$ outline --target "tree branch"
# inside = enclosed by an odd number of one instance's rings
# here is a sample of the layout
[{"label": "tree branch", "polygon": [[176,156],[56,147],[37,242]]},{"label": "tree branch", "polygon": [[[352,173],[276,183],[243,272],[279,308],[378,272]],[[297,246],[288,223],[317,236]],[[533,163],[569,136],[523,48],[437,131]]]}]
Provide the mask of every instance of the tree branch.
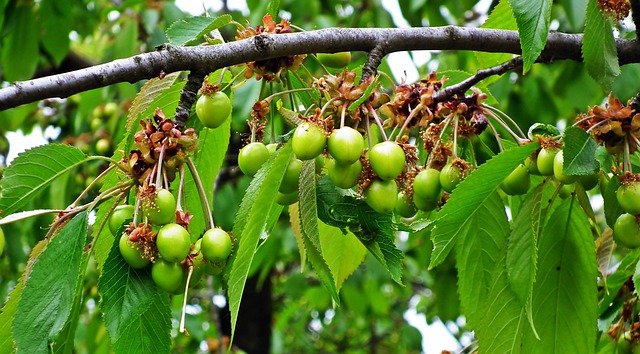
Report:
[{"label": "tree branch", "polygon": [[195,103],[198,91],[202,85],[206,74],[199,71],[193,71],[188,75],[187,82],[182,90],[177,108],[176,109],[174,119],[179,130],[183,130],[184,127],[190,115],[192,106]]},{"label": "tree branch", "polygon": [[[384,53],[412,50],[466,50],[521,54],[518,32],[501,30],[449,26],[425,28],[376,28],[356,29],[334,28],[289,34],[261,35],[247,39],[213,46],[179,47],[165,46],[157,51],[143,54],[76,71],[22,82],[17,82],[0,90],[0,111],[46,98],[65,97],[84,91],[123,82],[134,82],[159,76],[161,72],[168,73],[185,70],[205,72],[211,72],[223,67],[252,61],[298,54],[349,51],[370,51],[376,47]],[[582,35],[553,32],[548,35],[547,44],[541,55],[548,57],[581,61],[581,49]],[[620,64],[640,62],[640,45],[634,40],[617,39],[617,47]]]},{"label": "tree branch", "polygon": [[515,58],[493,67],[485,69],[478,70],[476,74],[456,84],[434,93],[433,98],[434,102],[441,102],[456,94],[463,94],[474,85],[486,78],[495,75],[500,75],[520,67],[523,65],[523,60],[521,56]]},{"label": "tree branch", "polygon": [[631,14],[633,22],[635,26],[636,36],[638,39],[638,34],[640,30],[640,0],[630,0]]}]

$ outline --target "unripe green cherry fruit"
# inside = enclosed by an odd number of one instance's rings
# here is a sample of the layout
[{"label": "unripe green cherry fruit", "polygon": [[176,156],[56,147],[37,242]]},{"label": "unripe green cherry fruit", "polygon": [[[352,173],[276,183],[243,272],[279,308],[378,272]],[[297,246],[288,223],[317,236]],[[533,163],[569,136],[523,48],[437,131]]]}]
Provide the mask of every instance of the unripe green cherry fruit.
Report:
[{"label": "unripe green cherry fruit", "polygon": [[524,164],[527,168],[529,173],[533,175],[541,175],[538,169],[537,164],[537,157],[535,158],[532,156],[528,156],[524,163]]},{"label": "unripe green cherry fruit", "polygon": [[556,148],[542,148],[539,153],[536,162],[539,173],[544,176],[548,176],[553,175],[554,171],[554,163],[555,155],[560,151]]},{"label": "unripe green cherry fruit", "polygon": [[5,238],[3,230],[0,227],[0,254],[4,253],[3,252],[4,247],[5,243]]},{"label": "unripe green cherry fruit", "polygon": [[405,154],[403,149],[397,143],[390,141],[387,141],[376,144],[369,152],[369,158],[371,167],[378,177],[383,180],[392,180],[398,177],[402,172],[405,166]]},{"label": "unripe green cherry fruit", "polygon": [[278,192],[276,199],[277,203],[283,206],[287,206],[295,203],[298,201],[299,197],[298,191],[297,190],[290,193],[286,193]]},{"label": "unripe green cherry fruit", "polygon": [[328,151],[338,164],[348,165],[354,163],[359,160],[363,150],[364,150],[364,138],[358,131],[350,127],[344,127],[339,129],[335,129],[331,134],[328,140],[327,147]]},{"label": "unripe green cherry fruit", "polygon": [[595,173],[593,174],[586,175],[580,176],[579,175],[578,180],[582,185],[586,191],[588,191],[596,187],[598,184],[600,180],[600,175],[599,173]]},{"label": "unripe green cherry fruit", "polygon": [[561,183],[565,184],[569,184],[573,183],[578,180],[578,176],[568,175],[564,174],[563,161],[564,163],[563,155],[563,151],[561,150],[554,156],[554,166],[553,164],[554,177]]},{"label": "unripe green cherry fruit", "polygon": [[267,148],[263,143],[257,142],[253,142],[243,147],[240,151],[238,157],[238,165],[241,171],[246,175],[250,177],[253,177],[268,159],[270,154]]},{"label": "unripe green cherry fruit", "polygon": [[640,246],[640,227],[637,220],[636,216],[628,213],[624,213],[618,217],[614,225],[614,240],[621,245],[630,248],[636,248]]},{"label": "unripe green cherry fruit", "polygon": [[105,155],[111,151],[111,144],[109,140],[105,138],[100,138],[96,143],[96,152],[101,155]]},{"label": "unripe green cherry fruit", "polygon": [[327,160],[328,175],[330,179],[334,185],[340,188],[347,189],[354,187],[356,185],[362,171],[362,164],[359,160],[354,163],[350,165],[341,165],[336,163],[333,159]]},{"label": "unripe green cherry fruit", "polygon": [[375,180],[364,190],[365,201],[372,209],[379,213],[388,213],[394,210],[396,204],[398,192],[396,182],[393,180]]},{"label": "unripe green cherry fruit", "polygon": [[448,192],[452,192],[458,184],[464,177],[461,168],[457,165],[452,165],[451,163],[447,163],[442,169],[440,175],[440,184],[443,190]]},{"label": "unripe green cherry fruit", "polygon": [[112,214],[109,219],[109,229],[114,237],[118,230],[125,221],[133,218],[134,211],[135,209],[133,205],[120,205],[115,208]]},{"label": "unripe green cherry fruit", "polygon": [[184,272],[180,263],[174,262],[170,262],[160,259],[159,259],[153,264],[151,274],[155,284],[162,290],[172,293],[177,291],[180,287],[183,281],[183,277],[185,276]]},{"label": "unripe green cherry fruit", "polygon": [[160,228],[157,235],[156,244],[160,256],[165,260],[171,262],[178,262],[184,260],[189,253],[191,244],[190,236],[186,229],[179,225],[174,223],[167,224]]},{"label": "unripe green cherry fruit", "polygon": [[501,184],[501,187],[504,192],[509,195],[521,195],[527,193],[530,185],[530,181],[529,170],[524,164],[520,164],[505,178]]},{"label": "unripe green cherry fruit", "polygon": [[400,191],[398,194],[395,210],[399,216],[406,218],[410,218],[414,216],[418,212],[411,198],[407,197],[404,192]]},{"label": "unripe green cherry fruit", "polygon": [[134,242],[130,241],[128,235],[124,234],[119,238],[119,249],[120,253],[125,261],[134,269],[139,269],[143,268],[151,262],[149,260],[142,257],[141,250],[138,249],[138,244]]},{"label": "unripe green cherry fruit", "polygon": [[113,102],[110,102],[104,105],[103,115],[108,118],[112,117],[113,116],[117,113],[118,108],[117,104]]},{"label": "unripe green cherry fruit", "polygon": [[430,211],[435,210],[438,206],[439,200],[434,199],[430,199],[417,196],[416,196],[414,192],[413,201],[413,202],[417,209],[423,211]]},{"label": "unripe green cherry fruit", "polygon": [[167,224],[174,218],[176,209],[176,201],[174,195],[168,190],[163,188],[159,188],[153,201],[154,202],[146,203],[144,210],[145,215],[152,224],[161,225]]},{"label": "unripe green cherry fruit", "polygon": [[565,199],[571,196],[571,195],[575,188],[575,184],[561,184],[561,186],[558,194],[561,199]]},{"label": "unripe green cherry fruit", "polygon": [[624,211],[630,214],[635,215],[640,215],[640,182],[632,182],[621,185],[616,192],[616,197],[618,202]]},{"label": "unripe green cherry fruit", "polygon": [[277,149],[278,148],[278,144],[276,143],[270,143],[266,145],[268,151],[270,155],[274,153]]},{"label": "unripe green cherry fruit", "polygon": [[292,139],[292,148],[295,155],[302,160],[308,160],[313,159],[317,156],[322,153],[327,142],[324,130],[320,126],[308,122],[304,122],[295,129]]},{"label": "unripe green cherry fruit", "polygon": [[423,199],[436,200],[440,199],[441,186],[440,183],[440,171],[432,168],[426,168],[418,173],[415,177],[413,183],[414,199],[417,198]]},{"label": "unripe green cherry fruit", "polygon": [[227,259],[232,250],[232,240],[228,233],[219,228],[214,228],[205,232],[202,239],[201,251],[206,259],[212,262],[218,262]]},{"label": "unripe green cherry fruit", "polygon": [[279,192],[286,194],[292,193],[298,191],[299,182],[299,178],[301,171],[302,165],[302,161],[294,157],[289,163],[287,167],[282,181],[279,188]]},{"label": "unripe green cherry fruit", "polygon": [[219,91],[212,94],[204,94],[197,100],[196,107],[196,113],[199,119],[206,128],[216,128],[222,125],[227,120],[231,113],[232,107],[231,101],[225,93]]},{"label": "unripe green cherry fruit", "polygon": [[339,52],[337,53],[318,53],[317,56],[318,60],[324,65],[328,67],[335,68],[341,68],[345,67],[350,63],[351,59],[351,52]]}]

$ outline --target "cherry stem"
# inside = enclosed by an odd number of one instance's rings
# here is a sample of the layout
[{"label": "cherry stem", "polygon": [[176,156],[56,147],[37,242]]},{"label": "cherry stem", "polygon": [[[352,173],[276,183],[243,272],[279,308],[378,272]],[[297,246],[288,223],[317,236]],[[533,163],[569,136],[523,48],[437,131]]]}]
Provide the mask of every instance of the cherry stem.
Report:
[{"label": "cherry stem", "polygon": [[499,147],[500,152],[502,152],[504,151],[504,147],[501,141],[500,136],[493,124],[488,120],[487,121],[487,122],[493,133]]},{"label": "cherry stem", "polygon": [[491,117],[495,119],[503,128],[509,132],[519,145],[526,141],[525,139],[517,135],[505,122],[492,111],[485,108],[484,112],[488,113]]},{"label": "cherry stem", "polygon": [[423,108],[423,107],[422,103],[420,103],[412,110],[411,111],[409,115],[406,119],[400,130],[397,135],[395,140],[397,141],[401,137],[403,132],[406,128],[417,112]]},{"label": "cherry stem", "polygon": [[182,210],[181,204],[183,191],[184,185],[184,177],[185,171],[184,164],[180,164],[180,180],[178,189],[177,202],[177,210]]},{"label": "cherry stem", "polygon": [[640,146],[640,140],[637,139],[639,138],[637,138],[632,134],[628,134],[634,141],[639,148]]},{"label": "cherry stem", "polygon": [[572,124],[572,127],[578,126],[580,124],[594,117],[595,116],[587,116],[579,120]]},{"label": "cherry stem", "polygon": [[187,304],[187,299],[190,282],[194,267],[191,264],[188,269],[187,278],[185,286],[185,290],[184,294],[182,310],[180,325],[179,329],[180,333],[184,333],[185,331],[186,308]]},{"label": "cherry stem", "polygon": [[371,113],[374,118],[375,121],[379,128],[382,135],[384,139],[384,141],[388,141],[388,139],[384,130],[381,119],[378,116],[376,112],[373,108],[370,103],[367,103],[367,107],[368,109]]},{"label": "cherry stem", "polygon": [[225,72],[226,72],[227,68],[228,67],[223,67],[220,73],[217,83],[218,86],[220,86],[223,80]]},{"label": "cherry stem", "polygon": [[609,120],[608,119],[604,120],[603,120],[595,124],[585,131],[588,133],[589,133],[595,128],[599,126],[604,124],[605,123],[609,123]]},{"label": "cherry stem", "polygon": [[483,104],[483,108],[484,107],[499,113],[505,118],[514,126],[515,126],[517,130],[520,134],[522,138],[526,138],[526,134],[522,131],[518,124],[508,115],[499,109],[495,107],[488,105]]},{"label": "cherry stem", "polygon": [[632,170],[632,165],[630,159],[630,154],[629,143],[628,134],[626,134],[624,140],[624,144],[623,149],[624,147],[623,156],[623,168],[625,172],[631,172]]},{"label": "cherry stem", "polygon": [[371,150],[373,146],[372,143],[372,138],[370,128],[370,120],[368,115],[366,118],[366,133],[368,138],[369,150]]},{"label": "cherry stem", "polygon": [[312,91],[314,89],[310,88],[298,88],[296,89],[289,89],[287,90],[274,93],[264,99],[264,100],[269,102],[274,98],[278,96],[300,92]]},{"label": "cherry stem", "polygon": [[155,184],[157,188],[161,188],[162,178],[162,165],[165,152],[166,142],[167,142],[166,137],[163,141],[160,152],[157,164],[157,169],[156,180]]},{"label": "cherry stem", "polygon": [[323,115],[325,111],[331,103],[337,99],[337,97],[333,97],[327,101],[323,106],[321,109],[320,115],[322,116]]},{"label": "cherry stem", "polygon": [[207,217],[205,219],[208,229],[214,228],[215,226],[210,206],[207,198],[206,193],[201,180],[198,173],[195,165],[191,157],[188,157],[186,161],[195,183],[198,190],[199,195],[203,211]]},{"label": "cherry stem", "polygon": [[453,151],[452,153],[454,157],[457,157],[457,145],[458,127],[459,121],[457,117],[457,116],[453,119],[456,121],[454,121],[453,140]]},{"label": "cherry stem", "polygon": [[345,102],[343,105],[342,109],[341,114],[340,128],[344,127],[345,123],[345,119],[347,107],[347,103]]},{"label": "cherry stem", "polygon": [[111,165],[108,167],[93,180],[82,192],[70,206],[72,208],[76,206],[81,200],[103,177],[117,166],[118,165]]},{"label": "cherry stem", "polygon": [[[138,225],[138,215],[139,217],[141,199],[140,198],[136,198],[136,201],[134,211],[133,221],[134,225]],[[139,186],[138,189],[139,191]]]}]

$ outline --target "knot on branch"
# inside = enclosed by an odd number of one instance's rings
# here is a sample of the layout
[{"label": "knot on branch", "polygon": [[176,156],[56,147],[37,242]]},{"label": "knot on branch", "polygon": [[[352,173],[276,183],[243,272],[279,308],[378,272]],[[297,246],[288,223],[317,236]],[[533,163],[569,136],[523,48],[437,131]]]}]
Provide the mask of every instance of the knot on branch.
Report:
[{"label": "knot on branch", "polygon": [[265,34],[259,34],[254,37],[254,46],[257,51],[262,53],[264,54],[268,53],[271,49],[273,42],[272,38],[269,35]]}]

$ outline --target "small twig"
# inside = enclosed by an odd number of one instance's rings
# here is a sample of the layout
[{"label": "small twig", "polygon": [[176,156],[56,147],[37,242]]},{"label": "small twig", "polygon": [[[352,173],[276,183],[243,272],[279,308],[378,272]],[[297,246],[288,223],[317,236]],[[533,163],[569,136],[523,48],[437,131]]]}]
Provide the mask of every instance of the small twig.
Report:
[{"label": "small twig", "polygon": [[201,87],[206,75],[205,72],[193,71],[188,75],[187,82],[181,92],[179,102],[175,112],[175,122],[177,130],[183,130],[190,115],[192,106],[196,101],[198,91]]},{"label": "small twig", "polygon": [[371,51],[369,51],[367,59],[365,64],[362,70],[362,76],[360,82],[364,82],[370,75],[376,75],[377,69],[381,63],[382,59],[386,54],[380,45],[376,45]]},{"label": "small twig", "polygon": [[474,85],[486,78],[490,76],[501,75],[507,72],[520,67],[523,65],[523,59],[519,56],[496,66],[485,69],[478,70],[476,74],[461,82],[434,93],[433,100],[436,103],[444,101],[456,94],[463,94]]}]

